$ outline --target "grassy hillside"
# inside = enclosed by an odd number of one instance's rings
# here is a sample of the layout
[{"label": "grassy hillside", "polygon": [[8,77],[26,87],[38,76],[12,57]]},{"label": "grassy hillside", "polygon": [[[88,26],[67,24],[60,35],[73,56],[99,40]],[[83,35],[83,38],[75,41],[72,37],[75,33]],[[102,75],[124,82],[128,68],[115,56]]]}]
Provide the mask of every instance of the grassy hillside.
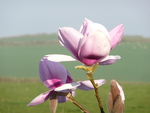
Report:
[{"label": "grassy hillside", "polygon": [[[1,43],[5,44],[0,46],[0,76],[7,77],[9,76],[14,77],[38,77],[38,64],[40,60],[44,55],[49,54],[66,54],[71,55],[66,48],[62,47],[58,42],[57,37],[58,36],[54,34],[52,35],[46,35],[30,36],[26,36],[18,37],[14,38],[0,39],[0,43]],[[139,39],[144,41],[141,42],[136,40],[135,43],[132,38],[131,40],[129,37],[125,37],[126,41],[122,41],[115,49],[111,51],[110,55],[119,55],[123,58],[115,63],[115,64],[107,66],[99,66],[99,68],[95,73],[95,78],[104,78],[108,80],[115,78],[121,81],[133,81],[150,82],[150,78],[149,74],[150,74],[149,66],[150,60],[149,62],[150,52],[150,44],[149,42],[144,40],[149,40],[150,39],[138,38]],[[63,63],[72,75],[74,79],[85,79],[85,75],[84,71],[80,70],[74,69],[74,66],[82,64],[79,62],[68,62],[70,63],[64,62],[66,63]],[[19,42],[17,43],[21,45],[15,45],[14,42]],[[9,46],[8,42],[12,42]],[[130,39],[130,40],[127,41],[127,39]],[[43,43],[39,42],[43,41]],[[35,42],[34,44],[32,43]]]},{"label": "grassy hillside", "polygon": [[[38,35],[26,35],[14,37],[0,38],[0,47],[7,46],[42,46],[46,45],[59,44],[57,36],[57,34],[40,34]],[[150,38],[144,38],[140,36],[123,36],[121,43],[135,43],[139,42],[144,43],[150,43]]]},{"label": "grassy hillside", "polygon": [[48,45],[52,45],[57,43],[58,45],[57,35],[55,34],[49,34],[51,35],[45,34],[42,34],[38,35],[26,35],[22,36],[14,37],[1,38],[0,41],[0,47],[20,46],[37,46],[41,45],[39,46]]}]

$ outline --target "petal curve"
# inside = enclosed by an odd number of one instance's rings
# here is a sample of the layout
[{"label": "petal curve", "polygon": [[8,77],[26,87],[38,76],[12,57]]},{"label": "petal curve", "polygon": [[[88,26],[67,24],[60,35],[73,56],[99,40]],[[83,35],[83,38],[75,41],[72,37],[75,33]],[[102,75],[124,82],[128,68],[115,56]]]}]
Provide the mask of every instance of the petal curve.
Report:
[{"label": "petal curve", "polygon": [[81,46],[78,54],[79,54],[80,61],[85,64],[88,65],[92,65],[97,62],[98,62],[104,58],[109,54],[110,50],[110,43],[108,37],[102,32],[98,30],[94,30],[92,31],[87,35],[89,36],[85,36],[82,40],[85,42],[79,44],[83,44],[79,46]]},{"label": "petal curve", "polygon": [[88,24],[92,24],[93,22],[90,20],[86,18],[85,18],[83,23],[80,28],[80,32],[84,35],[88,32],[87,29]]},{"label": "petal curve", "polygon": [[75,58],[68,55],[56,54],[47,54],[49,55],[44,55],[46,56],[48,60],[56,62],[60,62],[71,61],[76,61],[76,59]]},{"label": "petal curve", "polygon": [[123,24],[121,24],[117,26],[109,32],[110,36],[111,47],[111,51],[114,47],[115,49],[115,47],[121,40],[124,32],[124,28]]},{"label": "petal curve", "polygon": [[80,40],[83,36],[81,33],[73,28],[69,27],[62,27],[64,28],[60,28],[58,33],[59,37],[58,37],[60,41],[73,55],[78,59],[78,55],[77,51],[78,47],[78,44]]},{"label": "petal curve", "polygon": [[71,90],[75,90],[80,84],[79,82],[74,82],[76,83],[69,83],[62,85],[61,86],[54,89],[54,91],[61,92],[66,92],[67,93],[71,91]]},{"label": "petal curve", "polygon": [[49,99],[53,91],[53,90],[46,92],[41,94],[32,100],[27,106],[32,106],[40,104],[44,102],[48,99]]},{"label": "petal curve", "polygon": [[[93,85],[92,84],[89,80],[85,80],[87,81],[77,81],[82,84],[81,85],[77,87],[79,89],[89,91],[94,89]],[[96,84],[97,82],[98,86],[98,87],[104,84],[105,84],[106,80],[104,79],[97,79],[99,80],[94,80]]]},{"label": "petal curve", "polygon": [[109,56],[108,54],[108,56],[103,59],[103,60],[99,62],[99,65],[110,65],[116,62],[118,60],[122,58],[118,55],[114,56]]},{"label": "petal curve", "polygon": [[68,73],[65,67],[61,64],[60,63],[51,61],[46,58],[49,58],[45,56],[44,58],[43,56],[43,60],[42,58],[39,65],[39,72],[41,80],[46,87],[50,89],[52,89],[61,85],[65,83],[66,83],[67,77],[68,77]]}]

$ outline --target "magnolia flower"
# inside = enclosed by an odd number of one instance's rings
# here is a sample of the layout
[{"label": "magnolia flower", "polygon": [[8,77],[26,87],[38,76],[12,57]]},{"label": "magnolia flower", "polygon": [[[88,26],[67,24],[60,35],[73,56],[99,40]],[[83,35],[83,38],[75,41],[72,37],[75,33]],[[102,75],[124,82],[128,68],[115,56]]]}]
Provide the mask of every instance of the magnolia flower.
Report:
[{"label": "magnolia flower", "polygon": [[[62,46],[66,47],[74,56],[74,58],[72,58],[72,61],[77,60],[83,63],[83,64],[91,66],[92,65],[98,62],[99,62],[100,65],[108,65],[113,63],[122,57],[118,56],[108,56],[109,52],[119,43],[122,37],[123,33],[123,24],[121,24],[116,27],[109,32],[107,30],[103,25],[97,23],[93,23],[91,20],[85,19],[83,25],[81,26],[80,31],[75,30],[75,29],[70,27],[66,27],[60,28],[58,33],[59,37],[59,40]],[[71,61],[71,59],[68,60],[67,58],[63,60],[66,61]]]},{"label": "magnolia flower", "polygon": [[[80,81],[73,83],[73,79],[71,77],[69,73],[63,65],[57,62],[52,61],[50,57],[52,57],[47,55],[48,56],[44,56],[43,59],[41,59],[39,66],[39,72],[41,80],[45,86],[51,90],[41,94],[31,101],[28,105],[29,106],[40,104],[47,100],[52,98],[56,98],[58,99],[58,103],[60,103],[64,102],[68,100],[67,97],[61,95],[68,93],[71,93],[74,97],[75,93],[75,89],[77,88],[83,90],[93,90],[94,88],[90,82],[91,81]],[[101,80],[95,80],[96,84],[97,82],[98,86],[100,86],[105,83],[105,80],[103,79],[99,79]]]},{"label": "magnolia flower", "polygon": [[119,83],[114,80],[111,81],[110,91],[108,95],[108,109],[109,113],[123,113],[124,111],[124,102],[125,98],[124,93],[122,87],[118,84]]}]

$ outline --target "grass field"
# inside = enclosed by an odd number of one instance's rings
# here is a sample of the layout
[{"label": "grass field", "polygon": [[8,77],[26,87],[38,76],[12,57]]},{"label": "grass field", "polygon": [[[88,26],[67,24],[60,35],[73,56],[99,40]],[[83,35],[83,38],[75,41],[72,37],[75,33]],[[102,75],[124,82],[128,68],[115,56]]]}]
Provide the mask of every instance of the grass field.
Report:
[{"label": "grass field", "polygon": [[[107,66],[99,66],[99,68],[95,73],[95,78],[104,78],[108,80],[115,78],[116,79],[122,81],[131,81],[150,82],[150,71],[149,67],[150,59],[149,61],[150,55],[150,43],[134,43],[128,44],[120,43],[115,49],[111,51],[111,55],[119,55],[122,57],[121,60],[117,61],[115,64]],[[52,45],[50,46],[16,46],[4,47],[0,47],[0,76],[22,77],[38,77],[38,64],[40,60],[44,55],[49,54],[70,54],[66,48],[62,47],[59,45]],[[81,63],[79,62],[65,62],[64,65],[69,71],[75,80],[76,79],[85,79],[84,73],[82,70],[78,70],[74,68],[77,65],[81,65]]]},{"label": "grass field", "polygon": [[[30,101],[38,95],[48,90],[42,83],[32,79],[33,80],[24,80],[20,81],[16,79],[15,78],[12,83],[12,81],[11,79],[8,81],[0,81],[0,92],[1,90],[0,99],[0,113],[48,113],[50,112],[49,107],[49,102],[47,101],[39,105],[35,106],[26,106]],[[150,83],[135,83],[123,82],[119,82],[123,87],[125,94],[126,98],[125,103],[125,113],[141,113],[141,112],[145,113],[149,113],[150,111],[149,104],[150,106],[150,100],[149,102],[150,94]],[[79,103],[83,105],[85,109],[86,109],[92,113],[95,113],[99,111],[98,107],[97,106],[97,102],[93,93],[93,91],[88,91],[76,90],[76,96],[75,98]],[[69,101],[64,103],[58,104],[58,106],[57,113],[81,113],[79,109],[74,105],[70,102]],[[105,84],[99,88],[99,92],[101,96],[103,104],[104,110],[107,111],[106,105],[107,101],[107,95],[109,91],[109,83],[108,83],[106,84]]]},{"label": "grass field", "polygon": [[[66,54],[71,55],[66,48],[61,47],[56,39],[56,35],[52,35],[49,41],[49,35],[39,35],[37,36],[25,36],[13,38],[0,39],[0,113],[45,113],[50,112],[49,107],[48,101],[42,104],[35,106],[26,106],[33,98],[43,92],[45,92],[48,90],[39,80],[38,69],[38,65],[40,60],[44,55],[49,54]],[[150,101],[149,102],[150,94],[150,70],[149,66],[150,62],[150,41],[147,39],[141,39],[139,36],[135,41],[133,38],[130,42],[129,38],[125,38],[115,49],[111,51],[110,55],[119,55],[123,58],[112,65],[106,66],[99,66],[94,74],[94,78],[97,79],[103,78],[107,80],[107,83],[101,87],[100,87],[99,91],[101,95],[105,112],[106,110],[106,100],[109,89],[109,83],[111,79],[116,79],[123,87],[125,94],[126,98],[125,103],[125,113],[150,113],[150,107],[149,109]],[[76,92],[76,100],[80,103],[92,113],[98,112],[97,103],[93,94],[93,90],[89,92],[78,90]],[[64,62],[63,65],[68,69],[72,76],[76,80],[82,80],[86,79],[84,70],[78,70],[74,68],[77,65],[81,65],[81,62]],[[59,104],[58,108],[57,113],[76,113],[81,111],[69,101],[65,103]]]}]

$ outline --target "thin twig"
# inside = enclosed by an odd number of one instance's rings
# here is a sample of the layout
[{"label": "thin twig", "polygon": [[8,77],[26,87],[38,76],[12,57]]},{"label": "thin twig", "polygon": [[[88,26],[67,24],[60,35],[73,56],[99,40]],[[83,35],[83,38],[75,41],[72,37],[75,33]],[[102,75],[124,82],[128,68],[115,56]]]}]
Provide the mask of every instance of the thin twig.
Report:
[{"label": "thin twig", "polygon": [[67,96],[71,102],[73,102],[76,106],[80,108],[83,113],[91,113],[89,112],[83,108],[83,106],[78,103],[70,93],[67,95]]},{"label": "thin twig", "polygon": [[93,78],[93,74],[96,69],[97,69],[98,65],[98,63],[95,64],[95,65],[89,68],[90,69],[87,73],[86,75],[91,82],[94,88],[95,92],[96,93],[94,93],[97,99],[98,103],[101,113],[105,113],[103,109],[101,99],[99,95],[98,88],[98,87]]},{"label": "thin twig", "polygon": [[99,95],[97,84],[96,85],[92,77],[91,79],[90,79],[90,80],[92,84],[94,87],[95,93],[94,93],[97,99],[98,103],[101,113],[105,113],[103,109],[101,99]]},{"label": "thin twig", "polygon": [[96,83],[94,81],[93,77],[93,73],[97,68],[99,64],[97,62],[95,65],[91,66],[77,66],[74,68],[81,69],[82,69],[86,71],[86,76],[91,82],[93,86],[95,91],[95,95],[97,99],[98,103],[101,113],[105,113],[103,109],[101,99],[98,92],[98,87]]}]

